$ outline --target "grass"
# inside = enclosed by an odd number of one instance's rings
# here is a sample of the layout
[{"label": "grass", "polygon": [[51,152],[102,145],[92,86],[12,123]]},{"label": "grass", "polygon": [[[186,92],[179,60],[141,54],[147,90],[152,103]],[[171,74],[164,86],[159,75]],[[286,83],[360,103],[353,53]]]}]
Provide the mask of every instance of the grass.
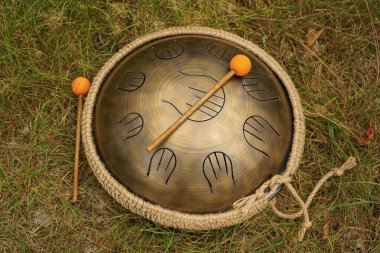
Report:
[{"label": "grass", "polygon": [[[377,0],[299,1],[284,0],[262,1],[180,1],[174,0],[113,2],[115,1],[43,0],[30,1],[7,0],[0,2],[0,235],[0,252],[252,252],[380,252],[380,138],[376,131],[374,141],[362,147],[355,142],[356,137],[363,138],[370,121],[377,127],[380,122],[380,54],[379,50],[380,4]],[[245,223],[221,230],[200,232],[184,231],[161,227],[138,216],[121,207],[101,188],[84,158],[81,163],[80,186],[80,202],[75,205],[71,203],[71,189],[74,149],[76,98],[70,91],[70,82],[75,76],[82,75],[93,78],[105,62],[120,48],[142,35],[168,27],[197,25],[221,29],[232,32],[256,43],[281,63],[287,70],[299,90],[305,112],[307,128],[305,153],[293,184],[304,199],[322,174],[341,164],[350,154],[357,158],[359,165],[342,177],[330,179],[318,194],[310,209],[313,226],[307,233],[302,244],[294,240],[301,220],[292,221],[280,219],[268,209]],[[319,49],[310,60],[304,58],[307,32],[310,28],[327,30],[318,40]],[[284,190],[279,196],[279,205],[294,211],[297,207]],[[323,227],[329,227],[329,234],[323,238]]]}]

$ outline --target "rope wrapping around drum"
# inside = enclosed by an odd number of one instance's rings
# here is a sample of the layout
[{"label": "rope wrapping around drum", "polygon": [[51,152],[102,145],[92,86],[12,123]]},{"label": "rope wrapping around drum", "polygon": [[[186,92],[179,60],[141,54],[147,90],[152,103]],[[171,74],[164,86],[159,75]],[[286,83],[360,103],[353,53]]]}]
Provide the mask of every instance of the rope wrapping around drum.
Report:
[{"label": "rope wrapping around drum", "polygon": [[[105,64],[94,79],[92,87],[87,96],[84,108],[82,123],[84,148],[89,164],[98,180],[108,193],[122,205],[133,212],[153,221],[169,227],[194,230],[203,230],[216,229],[241,223],[256,214],[263,211],[270,203],[276,213],[285,218],[296,218],[304,214],[302,237],[307,228],[311,226],[308,215],[307,208],[315,194],[313,190],[305,204],[290,184],[293,176],[297,170],[303,152],[305,136],[305,121],[299,96],[291,79],[280,64],[259,47],[253,43],[233,34],[224,31],[201,27],[178,27],[164,30],[141,37],[132,42],[118,52]],[[140,198],[116,180],[109,172],[98,154],[93,134],[93,124],[95,103],[103,81],[114,66],[125,57],[141,46],[151,41],[177,35],[204,35],[231,42],[251,52],[266,64],[277,76],[283,84],[287,92],[292,107],[293,119],[293,136],[291,148],[283,175],[277,175],[265,182],[251,195],[236,201],[231,209],[220,213],[198,214],[185,213],[165,208]],[[269,202],[270,197],[281,184],[285,184],[287,188],[300,204],[302,210],[292,215],[283,214],[275,208],[275,199]],[[341,175],[344,170],[337,169],[325,176],[317,185],[315,193],[324,182],[333,175]],[[352,167],[355,163],[354,159],[350,158],[349,163],[345,168]]]}]

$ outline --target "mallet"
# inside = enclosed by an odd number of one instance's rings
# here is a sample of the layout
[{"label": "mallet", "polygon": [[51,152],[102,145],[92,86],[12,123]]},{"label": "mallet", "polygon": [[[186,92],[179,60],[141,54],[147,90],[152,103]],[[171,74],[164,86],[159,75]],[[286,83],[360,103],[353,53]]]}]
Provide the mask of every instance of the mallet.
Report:
[{"label": "mallet", "polygon": [[83,95],[87,94],[90,88],[90,82],[87,78],[83,77],[79,77],[75,79],[74,79],[71,85],[72,89],[72,91],[79,96],[78,100],[77,117],[76,138],[75,151],[74,174],[73,187],[73,202],[76,202],[78,198],[78,190],[79,168],[79,163],[80,147],[81,125],[81,119],[83,99]]},{"label": "mallet", "polygon": [[251,67],[251,61],[247,56],[243,55],[236,55],[231,59],[230,64],[230,71],[212,88],[205,94],[192,106],[165,131],[151,144],[145,149],[150,152],[163,142],[167,138],[185,121],[201,106],[216,92],[229,80],[235,75],[240,76],[244,76],[250,71]]}]

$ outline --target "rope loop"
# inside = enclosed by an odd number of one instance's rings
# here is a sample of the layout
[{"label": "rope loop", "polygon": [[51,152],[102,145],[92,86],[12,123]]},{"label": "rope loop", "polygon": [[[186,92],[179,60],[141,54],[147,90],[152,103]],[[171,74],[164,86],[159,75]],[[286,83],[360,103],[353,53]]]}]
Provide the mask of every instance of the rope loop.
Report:
[{"label": "rope loop", "polygon": [[312,200],[322,185],[331,177],[335,175],[338,176],[342,176],[346,170],[348,170],[356,166],[356,162],[354,157],[349,157],[343,165],[338,168],[334,168],[320,179],[308,197],[306,202],[303,201],[295,190],[290,183],[291,182],[284,177],[273,180],[276,182],[283,182],[286,186],[289,191],[300,205],[301,209],[297,212],[289,214],[279,211],[276,206],[276,198],[274,198],[269,202],[274,212],[280,217],[287,219],[294,219],[299,217],[302,215],[304,216],[304,220],[301,226],[301,228],[298,234],[298,239],[300,242],[303,240],[305,233],[312,225],[309,219],[308,208],[310,205]]}]

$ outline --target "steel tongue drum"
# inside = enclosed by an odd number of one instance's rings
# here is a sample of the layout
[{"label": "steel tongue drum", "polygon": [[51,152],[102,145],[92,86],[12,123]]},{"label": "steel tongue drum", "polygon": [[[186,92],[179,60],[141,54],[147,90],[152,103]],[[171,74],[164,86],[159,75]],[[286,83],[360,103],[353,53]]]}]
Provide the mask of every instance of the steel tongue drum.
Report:
[{"label": "steel tongue drum", "polygon": [[[166,226],[189,229],[202,230],[229,226],[243,221],[264,209],[269,202],[278,192],[284,182],[269,181],[278,176],[291,177],[297,169],[304,145],[304,118],[298,94],[289,76],[275,60],[254,44],[230,33],[206,28],[185,27],[169,29],[147,35],[132,42],[111,58],[100,71],[94,81],[86,100],[83,121],[83,141],[88,161],[100,183],[117,201],[134,212]],[[158,138],[180,118],[182,123],[163,138]],[[240,57],[238,69],[230,61]],[[217,85],[223,81],[225,85]]]}]

